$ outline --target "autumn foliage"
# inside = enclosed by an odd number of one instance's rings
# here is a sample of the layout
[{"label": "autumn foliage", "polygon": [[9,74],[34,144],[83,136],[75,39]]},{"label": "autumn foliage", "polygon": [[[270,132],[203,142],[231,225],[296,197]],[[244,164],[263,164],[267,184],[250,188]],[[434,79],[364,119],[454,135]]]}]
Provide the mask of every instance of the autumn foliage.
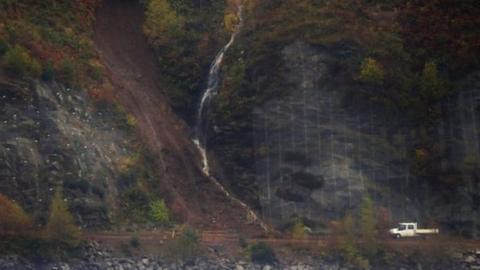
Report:
[{"label": "autumn foliage", "polygon": [[[17,0],[12,1],[0,1],[0,42],[5,44],[6,57],[10,55],[17,56],[4,59],[0,58],[0,63],[9,76],[23,76],[48,80],[54,79],[69,85],[79,85],[84,86],[96,83],[99,79],[97,72],[98,68],[91,60],[95,58],[94,50],[91,39],[91,29],[95,16],[95,9],[100,0],[86,0],[64,1],[49,0],[43,1]],[[22,69],[27,62],[29,70]],[[73,58],[75,63],[71,63]],[[20,48],[23,50],[20,54]]]},{"label": "autumn foliage", "polygon": [[0,236],[5,235],[19,235],[24,234],[30,229],[32,224],[30,219],[24,211],[19,205],[0,193]]},{"label": "autumn foliage", "polygon": [[23,254],[26,256],[38,256],[57,257],[65,255],[65,253],[78,247],[81,241],[81,231],[75,224],[73,217],[68,210],[66,203],[63,198],[61,191],[57,191],[52,200],[47,224],[39,230],[34,228],[32,220],[26,212],[16,203],[4,195],[0,193],[0,254],[6,254],[10,253],[17,254]]},{"label": "autumn foliage", "polygon": [[63,197],[63,191],[57,190],[52,200],[50,207],[50,215],[47,224],[45,228],[45,234],[46,238],[53,242],[57,247],[77,247],[80,242],[81,231],[75,224],[73,217],[69,211]]},{"label": "autumn foliage", "polygon": [[360,72],[360,79],[365,82],[375,84],[381,84],[384,78],[384,73],[383,68],[375,59],[371,58],[365,58],[361,65]]},{"label": "autumn foliage", "polygon": [[424,60],[430,58],[436,58],[456,69],[465,69],[480,64],[480,15],[480,6],[477,0],[465,0],[461,1],[451,0],[429,0],[427,1],[407,1],[406,5],[402,7],[399,18],[401,32],[409,48],[416,51],[416,55]]}]

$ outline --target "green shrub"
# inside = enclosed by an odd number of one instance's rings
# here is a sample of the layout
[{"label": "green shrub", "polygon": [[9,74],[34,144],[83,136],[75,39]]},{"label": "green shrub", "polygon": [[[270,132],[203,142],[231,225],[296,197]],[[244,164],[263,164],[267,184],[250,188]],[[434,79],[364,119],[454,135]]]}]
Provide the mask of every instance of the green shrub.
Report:
[{"label": "green shrub", "polygon": [[63,198],[63,193],[61,190],[57,190],[52,200],[50,207],[49,219],[45,228],[45,234],[46,238],[52,242],[58,252],[62,251],[66,248],[73,248],[77,247],[80,243],[80,239],[81,233],[80,229],[75,225],[74,219],[72,215],[69,211],[66,203]]},{"label": "green shrub", "polygon": [[0,0],[0,6],[3,7],[7,7],[15,5],[18,1],[19,0]]},{"label": "green shrub", "polygon": [[49,61],[44,65],[41,77],[43,81],[49,81],[53,79],[55,71],[54,68],[52,61]]},{"label": "green shrub", "polygon": [[123,220],[130,222],[139,223],[144,223],[152,220],[150,213],[150,194],[141,187],[139,186],[135,186],[125,190],[120,196],[124,199],[121,201],[122,206],[119,213]]},{"label": "green shrub", "polygon": [[151,202],[150,203],[150,214],[153,220],[163,225],[164,225],[168,224],[170,220],[169,217],[169,212],[167,207],[164,201],[162,200],[156,200]]},{"label": "green shrub", "polygon": [[126,242],[122,241],[120,244],[120,251],[124,254],[122,255],[128,256],[132,256],[131,246],[129,242],[128,245]]},{"label": "green shrub", "polygon": [[138,170],[129,168],[125,171],[121,172],[118,182],[119,184],[119,188],[122,189],[127,190],[135,187],[135,186],[137,182],[137,178],[139,177],[139,173]]},{"label": "green shrub", "polygon": [[435,101],[439,99],[445,95],[447,91],[447,87],[445,87],[445,83],[440,78],[437,67],[436,63],[432,61],[425,63],[424,67],[420,81],[420,92],[425,101]]},{"label": "green shrub", "polygon": [[361,247],[357,247],[356,239],[359,237],[356,235],[355,226],[355,220],[351,214],[347,214],[343,220],[341,226],[338,237],[339,244],[338,248],[340,253],[339,255],[345,259],[349,263],[362,269],[370,269],[370,264],[368,260],[361,255],[360,250]]},{"label": "green shrub", "polygon": [[363,242],[362,249],[366,255],[370,257],[375,256],[378,250],[377,241],[376,242],[377,237],[376,224],[375,210],[373,204],[373,202],[369,196],[365,196],[363,199],[360,211],[361,216],[360,217],[360,226]]},{"label": "green shrub", "polygon": [[224,21],[225,29],[230,32],[233,32],[235,29],[239,21],[239,20],[236,15],[237,14],[230,13],[226,13],[224,17]]},{"label": "green shrub", "polygon": [[360,79],[365,82],[375,84],[380,84],[383,82],[384,78],[384,72],[383,68],[375,59],[371,58],[365,58],[362,63],[360,69]]},{"label": "green shrub", "polygon": [[11,76],[20,77],[27,76],[25,75],[29,74],[35,77],[39,76],[41,72],[41,67],[38,61],[32,58],[26,49],[16,44],[13,48],[11,48],[5,53],[3,66],[6,73]]},{"label": "green shrub", "polygon": [[91,61],[88,66],[88,73],[91,78],[97,81],[100,81],[103,77],[103,72],[101,64],[97,62],[93,61]]},{"label": "green shrub", "polygon": [[276,259],[275,254],[272,248],[265,243],[263,242],[259,242],[249,246],[247,250],[247,253],[251,261],[256,263],[267,264],[272,264],[276,262]]},{"label": "green shrub", "polygon": [[144,208],[148,207],[149,203],[150,200],[149,195],[146,191],[141,188],[137,186],[135,186],[125,191],[124,196],[127,200],[127,203],[131,206],[140,207]]},{"label": "green shrub", "polygon": [[181,16],[179,16],[175,10],[171,7],[170,1],[166,0],[150,0],[147,5],[145,27],[145,31],[148,37],[152,40],[154,45],[164,45],[174,41],[177,37],[183,33],[184,23],[185,25],[185,19]]},{"label": "green shrub", "polygon": [[0,237],[0,255],[5,255],[10,254],[19,255],[30,259],[37,260],[48,258],[50,258],[52,253],[50,243],[40,236],[32,234],[26,235],[4,236]]},{"label": "green shrub", "polygon": [[239,238],[239,245],[240,247],[245,249],[246,248],[248,247],[248,243],[247,240],[244,235],[240,235]]},{"label": "green shrub", "polygon": [[191,228],[187,226],[181,229],[181,231],[178,237],[170,241],[167,245],[167,250],[166,250],[168,257],[177,261],[188,261],[193,259],[201,253],[200,243],[200,239],[196,231]]},{"label": "green shrub", "polygon": [[138,235],[139,234],[134,234],[131,238],[129,242],[130,246],[135,247],[133,248],[138,248],[140,245],[140,239]]},{"label": "green shrub", "polygon": [[300,218],[298,218],[295,223],[292,229],[292,237],[295,239],[304,239],[306,236],[305,230],[305,226],[303,220]]},{"label": "green shrub", "polygon": [[76,69],[74,61],[70,59],[64,59],[61,63],[59,68],[57,71],[58,75],[57,77],[62,81],[69,84],[74,84],[76,80]]},{"label": "green shrub", "polygon": [[0,56],[3,56],[6,52],[7,51],[9,46],[8,45],[8,44],[4,39],[0,38]]}]

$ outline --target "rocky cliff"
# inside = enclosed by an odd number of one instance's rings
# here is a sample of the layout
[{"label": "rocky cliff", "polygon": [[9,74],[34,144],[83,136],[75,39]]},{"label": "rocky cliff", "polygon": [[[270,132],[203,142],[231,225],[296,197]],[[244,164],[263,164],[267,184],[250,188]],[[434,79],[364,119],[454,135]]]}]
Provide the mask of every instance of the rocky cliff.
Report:
[{"label": "rocky cliff", "polygon": [[[46,6],[20,3],[6,4],[12,11],[24,6],[29,8],[17,18],[6,11],[0,14],[9,25],[6,31],[0,24],[0,86],[2,119],[0,137],[0,191],[26,209],[38,226],[45,223],[51,195],[58,189],[62,188],[68,200],[69,208],[83,227],[99,228],[129,225],[152,226],[151,203],[166,201],[170,221],[208,227],[257,229],[242,206],[223,194],[219,187],[202,174],[200,155],[191,140],[189,127],[171,109],[171,99],[166,94],[179,89],[169,79],[172,66],[157,62],[158,47],[152,48],[143,32],[147,27],[144,23],[153,18],[152,24],[159,23],[154,19],[173,8],[162,1],[146,6],[140,1],[112,1],[88,1],[88,18],[77,12],[76,5],[83,7],[83,3]],[[60,39],[73,34],[66,30],[66,26],[76,26],[74,34],[81,34],[83,47],[60,43],[49,35],[43,37],[44,32],[53,31],[49,14],[66,14],[65,18],[52,16]],[[14,30],[15,23],[22,23],[37,31],[48,49],[36,50],[28,38],[20,39]],[[202,1],[174,6],[176,13],[181,11],[196,15],[187,25],[201,24],[205,14],[195,12],[195,7],[203,7]],[[209,34],[205,33],[205,37],[195,36],[195,46],[203,53],[213,55],[217,42],[209,43]],[[209,20],[209,27],[200,32],[209,32],[224,9],[222,1],[212,1],[205,10],[217,15]],[[196,58],[181,64],[182,69],[192,65],[197,66]],[[41,22],[41,29],[31,20],[30,13],[35,14],[35,19]],[[201,84],[197,80],[201,73],[195,73],[194,85]],[[21,34],[32,34],[27,29],[21,28]],[[186,26],[185,30],[196,32]]]},{"label": "rocky cliff", "polygon": [[56,83],[44,83],[37,81],[2,81],[0,86],[1,100],[1,109],[0,188],[3,193],[16,200],[40,220],[45,219],[45,213],[55,189],[62,188],[69,200],[69,204],[82,226],[104,227],[108,225],[119,204],[120,179],[124,169],[120,167],[121,160],[135,154],[136,150],[132,142],[125,114],[111,106],[95,106],[87,97],[86,92],[77,88],[66,87]]},{"label": "rocky cliff", "polygon": [[[450,24],[436,18],[438,12],[461,19],[468,25],[476,23],[465,10],[474,8],[470,2],[452,8],[450,1],[412,5],[379,2],[375,4],[365,1],[283,1],[252,2],[247,8],[246,23],[237,42],[227,56],[223,70],[223,81],[210,116],[211,127],[208,142],[212,158],[216,157],[216,175],[234,192],[262,212],[264,218],[281,227],[301,217],[310,225],[322,227],[330,221],[341,219],[348,212],[358,213],[362,198],[366,196],[373,198],[378,213],[392,222],[403,220],[414,220],[424,223],[437,223],[444,229],[476,236],[478,228],[479,162],[479,95],[477,59],[479,50],[472,50],[469,59],[461,57],[462,51],[449,47],[441,47],[441,36],[452,40],[479,36],[464,24],[457,32],[446,26],[435,33],[425,32],[422,12],[428,9],[437,25]],[[470,51],[472,43],[466,41],[464,49]]]},{"label": "rocky cliff", "polygon": [[[368,195],[374,200],[378,208],[394,221],[402,220],[435,221],[448,229],[462,230],[468,234],[476,233],[476,225],[479,188],[478,183],[479,94],[478,79],[475,74],[462,81],[453,93],[435,105],[442,115],[432,124],[412,120],[408,113],[400,111],[392,113],[374,96],[367,93],[371,90],[356,82],[348,69],[342,69],[345,54],[356,52],[350,48],[314,46],[302,41],[295,41],[276,49],[278,66],[274,65],[263,79],[276,86],[277,95],[273,95],[264,102],[256,102],[245,115],[226,122],[223,115],[228,109],[222,108],[223,96],[217,103],[217,113],[210,144],[226,169],[218,171],[228,185],[240,195],[254,203],[259,202],[259,209],[265,218],[280,226],[301,217],[317,224],[342,218],[346,213],[358,210],[362,197]],[[242,56],[240,47],[231,64],[249,61],[249,55]],[[243,101],[229,100],[236,107]],[[268,92],[274,85],[256,91]]]},{"label": "rocky cliff", "polygon": [[[280,98],[276,98],[255,109],[254,116],[255,147],[262,150],[256,155],[256,170],[257,180],[262,187],[261,198],[264,211],[267,216],[285,219],[297,214],[313,220],[337,219],[346,213],[359,207],[362,196],[369,194],[379,206],[385,207],[394,220],[426,220],[430,218],[447,223],[470,223],[476,219],[474,201],[478,193],[478,182],[475,175],[478,170],[478,97],[480,90],[476,79],[466,80],[458,93],[445,100],[444,117],[438,121],[439,139],[430,138],[426,127],[410,121],[404,114],[393,115],[388,113],[374,102],[367,100],[355,100],[355,92],[363,90],[348,83],[341,71],[333,72],[337,59],[331,51],[316,49],[299,41],[285,47],[282,51],[286,72],[286,82],[289,94]],[[426,173],[422,173],[422,151],[429,151],[422,148],[426,144],[436,149],[435,168]],[[453,193],[448,186],[447,174],[451,177],[460,177]]]}]

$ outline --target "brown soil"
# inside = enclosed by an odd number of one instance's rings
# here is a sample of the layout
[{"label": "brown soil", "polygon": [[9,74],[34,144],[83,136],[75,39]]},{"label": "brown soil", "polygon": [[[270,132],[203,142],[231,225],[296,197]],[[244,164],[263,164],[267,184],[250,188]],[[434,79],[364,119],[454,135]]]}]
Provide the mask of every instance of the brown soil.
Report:
[{"label": "brown soil", "polygon": [[[390,252],[397,252],[404,255],[419,253],[426,256],[446,254],[451,254],[455,252],[461,252],[474,250],[478,250],[480,241],[450,236],[432,236],[427,239],[416,238],[398,239],[379,239],[378,243],[381,248]],[[118,233],[107,232],[85,233],[84,239],[97,241],[103,246],[112,248],[114,252],[122,250],[122,245],[127,244],[133,237],[137,237],[141,244],[139,248],[135,250],[135,254],[143,256],[162,256],[168,248],[168,244],[174,237],[178,236],[178,231],[175,235],[172,230],[165,230],[161,231],[147,231],[135,233],[122,232]],[[337,240],[333,235],[315,236],[308,236],[303,239],[294,239],[286,235],[276,237],[254,238],[245,238],[244,240],[250,244],[264,242],[274,249],[277,256],[282,262],[287,262],[290,258],[295,257],[301,254],[308,254],[322,256],[331,251]],[[244,255],[244,248],[240,246],[240,237],[237,233],[227,230],[205,230],[200,232],[200,239],[205,251],[212,251],[206,247],[219,248],[230,256],[239,257]]]},{"label": "brown soil", "polygon": [[155,55],[142,32],[143,16],[143,8],[137,1],[119,0],[105,0],[97,12],[94,39],[97,50],[102,61],[107,68],[115,93],[115,97],[126,110],[137,119],[137,130],[141,139],[155,155],[158,179],[161,183],[162,193],[166,198],[168,204],[183,221],[201,228],[227,228],[237,230],[255,232],[259,228],[255,225],[247,225],[244,210],[223,195],[202,173],[200,167],[200,157],[196,149],[188,136],[190,132],[186,124],[173,113],[163,90],[165,86],[159,79],[163,72],[157,63]]}]

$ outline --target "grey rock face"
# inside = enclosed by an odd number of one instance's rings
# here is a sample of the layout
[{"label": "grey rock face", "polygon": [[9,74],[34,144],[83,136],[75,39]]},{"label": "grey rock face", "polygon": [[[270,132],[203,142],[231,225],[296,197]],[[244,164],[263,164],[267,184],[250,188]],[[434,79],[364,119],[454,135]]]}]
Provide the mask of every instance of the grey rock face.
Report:
[{"label": "grey rock face", "polygon": [[370,193],[375,200],[386,206],[398,216],[419,216],[416,208],[412,206],[414,198],[403,198],[410,180],[408,157],[409,146],[408,135],[408,127],[389,124],[382,114],[381,110],[370,104],[361,104],[357,107],[348,106],[344,103],[352,90],[348,82],[337,80],[332,74],[335,58],[327,52],[315,49],[300,41],[284,48],[283,55],[285,64],[288,68],[287,84],[289,88],[288,95],[270,101],[255,111],[255,121],[256,147],[261,150],[257,158],[257,180],[262,186],[262,203],[266,216],[274,220],[287,220],[296,215],[303,216],[311,220],[336,219],[341,218],[346,211],[352,210],[359,206],[365,192]]},{"label": "grey rock face", "polygon": [[[319,222],[342,218],[346,212],[357,210],[365,193],[375,201],[376,208],[394,221],[416,221],[422,223],[433,219],[449,228],[455,227],[473,234],[478,226],[478,209],[474,206],[480,193],[479,161],[480,91],[480,79],[477,74],[466,80],[447,100],[442,100],[438,106],[443,115],[433,124],[413,122],[406,113],[388,114],[385,107],[371,97],[361,95],[369,91],[352,79],[351,71],[341,69],[341,53],[333,49],[314,47],[302,42],[296,42],[281,49],[282,67],[276,67],[271,73],[282,80],[281,94],[256,107],[253,112],[253,130],[246,131],[244,142],[229,143],[230,138],[242,138],[228,131],[247,123],[231,123],[220,127],[219,144],[225,144],[215,154],[221,157],[228,156],[221,151],[242,151],[241,145],[247,150],[254,148],[256,154],[252,164],[238,164],[244,171],[225,181],[236,181],[234,186],[247,190],[256,188],[263,217],[280,226],[300,216],[312,221]],[[435,168],[422,168],[423,145],[429,145],[436,152],[426,153]],[[223,163],[233,164],[235,160],[227,160]],[[240,197],[245,193],[236,190]]]},{"label": "grey rock face", "polygon": [[110,210],[115,209],[117,199],[117,179],[119,174],[118,163],[120,159],[130,154],[127,134],[122,126],[125,122],[113,107],[102,106],[94,107],[83,90],[68,88],[54,83],[46,84],[38,82],[24,83],[0,83],[0,191],[11,198],[16,200],[31,213],[34,209],[41,214],[47,209],[52,194],[57,187],[62,186],[71,208],[82,225],[100,227],[108,224]]}]

